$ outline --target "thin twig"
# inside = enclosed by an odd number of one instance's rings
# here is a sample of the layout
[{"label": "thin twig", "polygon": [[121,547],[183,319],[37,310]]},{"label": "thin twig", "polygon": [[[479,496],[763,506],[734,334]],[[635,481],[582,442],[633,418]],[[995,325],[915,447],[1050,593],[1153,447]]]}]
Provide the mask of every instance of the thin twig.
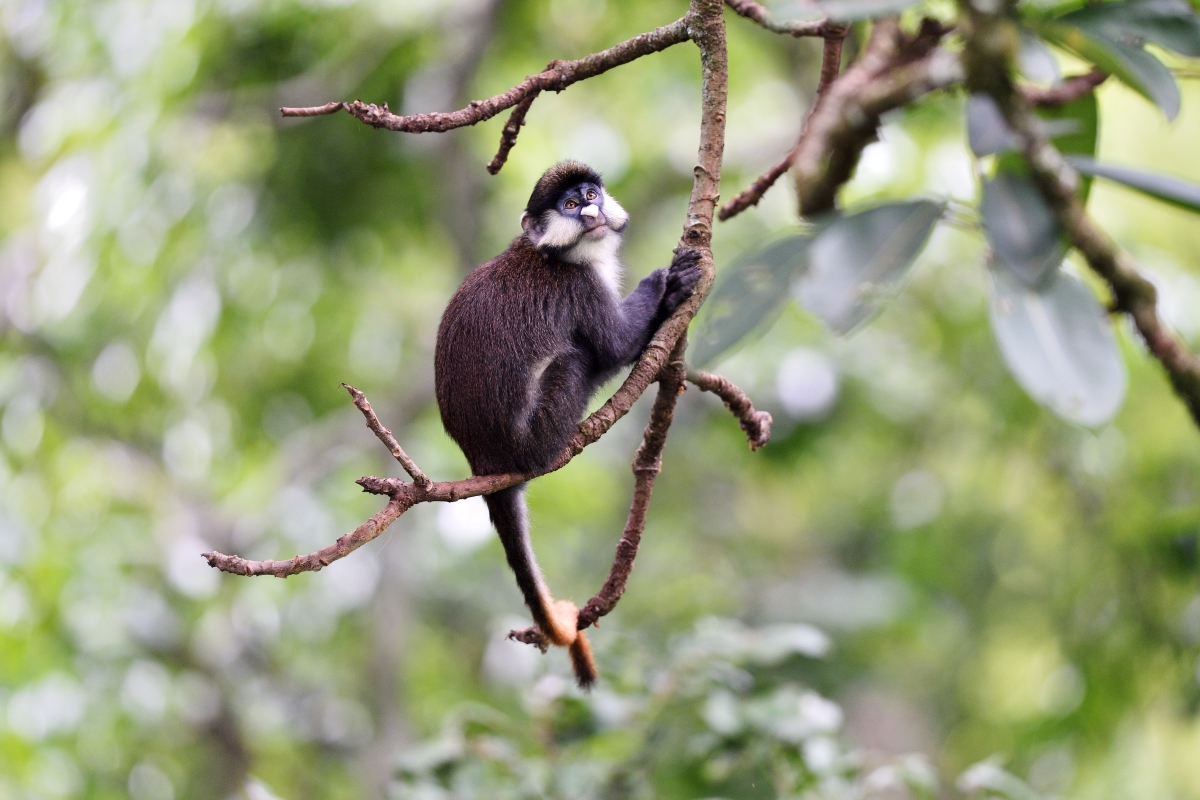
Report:
[{"label": "thin twig", "polygon": [[346,103],[334,101],[321,106],[296,108],[290,107],[280,107],[281,116],[288,117],[309,117],[327,115],[333,114],[346,108]]},{"label": "thin twig", "polygon": [[432,482],[404,451],[395,438],[391,430],[384,427],[378,419],[364,393],[352,386],[344,383],[341,385],[349,392],[355,405],[365,417],[367,427],[374,432],[379,439],[416,483],[428,486]]},{"label": "thin twig", "polygon": [[791,166],[798,152],[803,135],[809,120],[831,84],[836,80],[839,74],[843,41],[849,26],[838,28],[824,39],[821,72],[811,108],[802,125],[800,137],[785,157],[752,183],[752,184],[721,207],[717,215],[721,221],[725,221],[757,204],[766,192]]},{"label": "thin twig", "polygon": [[1047,88],[1032,86],[1022,86],[1020,91],[1032,106],[1040,108],[1052,108],[1064,105],[1092,92],[1108,78],[1108,73],[1094,69],[1086,73],[1069,77],[1058,84]]},{"label": "thin twig", "polygon": [[485,169],[491,174],[496,176],[506,162],[511,149],[515,146],[521,128],[525,123],[525,117],[539,93],[532,92],[516,105],[503,129],[497,153]]},{"label": "thin twig", "polygon": [[965,59],[968,72],[968,89],[991,94],[1017,137],[1033,179],[1072,245],[1081,253],[1090,266],[1109,286],[1113,295],[1113,308],[1128,315],[1151,353],[1161,363],[1196,424],[1200,427],[1200,361],[1160,319],[1157,310],[1157,291],[1126,252],[1120,249],[1088,214],[1077,193],[1080,178],[1044,134],[1025,97],[1013,85],[1004,66],[1011,63],[1013,55],[1004,45],[1015,32],[1009,19],[981,13],[968,2],[962,6],[967,15]]},{"label": "thin twig", "polygon": [[726,4],[739,15],[755,22],[771,32],[798,37],[806,37],[827,36],[830,27],[837,24],[826,19],[812,20],[795,20],[777,21],[765,7],[753,0],[725,0]]},{"label": "thin twig", "polygon": [[471,101],[465,108],[450,112],[421,113],[405,116],[393,114],[385,102],[381,107],[356,100],[348,103],[331,102],[317,108],[280,108],[282,116],[310,116],[335,113],[343,109],[364,123],[376,128],[412,133],[441,132],[477,124],[519,104],[532,94],[548,91],[560,91],[577,82],[596,76],[621,65],[688,40],[688,16],[673,23],[639,35],[605,50],[574,61],[555,61],[543,72],[528,77],[516,86],[489,99]]},{"label": "thin twig", "polygon": [[682,359],[687,342],[685,337],[681,337],[670,360],[663,370],[649,421],[644,431],[642,442],[631,465],[635,480],[633,498],[626,525],[617,546],[612,567],[606,580],[599,592],[589,600],[579,612],[578,627],[584,629],[612,611],[624,593],[638,550],[654,485],[661,468],[661,458],[679,394],[684,391]]},{"label": "thin twig", "polygon": [[734,416],[738,418],[741,427],[746,434],[751,451],[765,446],[769,441],[773,419],[769,412],[756,410],[746,393],[726,378],[697,369],[687,371],[687,379],[702,390],[717,395]]}]

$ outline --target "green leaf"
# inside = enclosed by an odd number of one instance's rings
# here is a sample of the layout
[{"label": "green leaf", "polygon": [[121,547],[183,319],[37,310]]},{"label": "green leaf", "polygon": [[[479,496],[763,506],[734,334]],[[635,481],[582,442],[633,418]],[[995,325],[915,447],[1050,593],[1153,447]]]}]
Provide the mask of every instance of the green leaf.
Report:
[{"label": "green leaf", "polygon": [[1115,76],[1159,107],[1170,121],[1176,118],[1180,107],[1180,94],[1173,75],[1157,58],[1140,47],[1112,40],[1104,36],[1086,31],[1079,27],[1055,20],[1051,21],[1032,21],[1032,25],[1044,38],[1069,50]]},{"label": "green leaf", "polygon": [[943,209],[941,204],[926,200],[918,200],[881,205],[847,217],[838,213],[823,218],[821,229],[808,249],[809,268],[797,281],[794,290],[801,305],[818,316],[836,332],[845,333],[872,315],[880,308],[894,286],[899,283],[926,242]]},{"label": "green leaf", "polygon": [[1090,34],[1135,47],[1150,42],[1188,57],[1200,57],[1200,19],[1184,0],[1137,0],[1133,2],[1110,3],[1089,6],[1061,17],[1058,21],[1081,29]]},{"label": "green leaf", "polygon": [[1055,147],[1062,153],[1090,156],[1094,155],[1097,145],[1099,117],[1097,100],[1094,92],[1089,92],[1062,106],[1036,109],[1038,117],[1043,120],[1047,132],[1050,136]]},{"label": "green leaf", "polygon": [[1041,289],[1031,290],[1001,271],[994,271],[990,310],[991,325],[1005,363],[1016,380],[1033,399],[1064,419],[1091,427],[1103,425],[1117,413],[1125,396],[1127,381],[1125,367],[1108,316],[1087,286],[1069,274],[1057,271]]},{"label": "green leaf", "polygon": [[1067,156],[1066,160],[1077,170],[1085,175],[1096,176],[1117,182],[1146,194],[1190,211],[1200,212],[1200,185],[1169,176],[1144,172],[1130,168],[1097,163],[1093,158],[1077,156]]},{"label": "green leaf", "polygon": [[[1036,110],[1037,115],[1043,122],[1043,129],[1057,149],[1064,154],[1094,155],[1096,149],[1099,119],[1097,101],[1093,91],[1061,106]],[[969,98],[965,111],[968,137],[972,150],[979,156],[1010,151],[1016,146],[1015,138],[994,101],[986,95],[976,94]],[[1023,157],[1019,156],[1002,156],[998,164],[998,172],[1022,173],[1026,171]],[[1090,189],[1091,180],[1086,178],[1081,183],[1081,199],[1086,202]]]},{"label": "green leaf", "polygon": [[[1094,92],[1089,92],[1068,103],[1057,107],[1037,109],[1036,114],[1042,119],[1054,145],[1063,155],[1076,155],[1092,157],[1096,154],[1099,120],[1098,103]],[[1088,200],[1092,181],[1086,177],[1081,180],[1079,196],[1084,203]],[[1056,125],[1058,132],[1054,133]]]},{"label": "green leaf", "polygon": [[811,235],[796,235],[743,255],[729,269],[705,305],[706,311],[692,337],[690,354],[694,364],[701,366],[709,364],[779,312],[788,297],[788,287],[797,272],[807,264],[807,253],[812,239]]},{"label": "green leaf", "polygon": [[983,223],[992,247],[997,266],[1028,287],[1034,287],[1042,283],[1060,264],[1065,251],[1057,222],[1038,189],[1027,175],[1008,172],[1003,172],[984,184],[981,211]]}]

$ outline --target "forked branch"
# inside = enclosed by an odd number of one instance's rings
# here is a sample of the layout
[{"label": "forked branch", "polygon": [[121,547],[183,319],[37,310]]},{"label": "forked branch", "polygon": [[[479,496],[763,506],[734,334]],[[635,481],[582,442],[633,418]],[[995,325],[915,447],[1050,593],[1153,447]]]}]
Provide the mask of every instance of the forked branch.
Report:
[{"label": "forked branch", "polygon": [[725,221],[757,204],[776,181],[790,169],[798,152],[809,120],[824,96],[828,88],[839,76],[843,41],[849,29],[845,26],[835,26],[825,35],[820,75],[811,108],[801,128],[800,138],[784,158],[756,180],[752,184],[721,207],[718,216],[720,220]]},{"label": "forked branch", "polygon": [[838,188],[850,178],[864,148],[876,139],[881,116],[888,111],[908,104],[923,94],[961,82],[963,72],[957,56],[937,45],[947,31],[937,22],[926,18],[917,34],[910,36],[902,32],[896,19],[877,21],[862,57],[829,87],[826,99],[816,107],[798,144],[793,171],[801,214],[807,217],[833,209]]}]

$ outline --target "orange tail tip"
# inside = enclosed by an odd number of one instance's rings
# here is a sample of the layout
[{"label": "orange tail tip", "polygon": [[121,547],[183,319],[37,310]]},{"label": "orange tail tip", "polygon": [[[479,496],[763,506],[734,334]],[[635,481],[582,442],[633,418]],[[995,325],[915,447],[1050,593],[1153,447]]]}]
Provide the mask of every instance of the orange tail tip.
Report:
[{"label": "orange tail tip", "polygon": [[543,630],[543,634],[556,646],[570,646],[576,639],[578,634],[577,629],[578,609],[572,602],[565,600],[549,600],[547,613],[550,630]]},{"label": "orange tail tip", "polygon": [[574,641],[568,649],[578,686],[585,691],[589,691],[598,679],[598,674],[595,664],[592,650],[589,642],[584,632],[579,631]]}]

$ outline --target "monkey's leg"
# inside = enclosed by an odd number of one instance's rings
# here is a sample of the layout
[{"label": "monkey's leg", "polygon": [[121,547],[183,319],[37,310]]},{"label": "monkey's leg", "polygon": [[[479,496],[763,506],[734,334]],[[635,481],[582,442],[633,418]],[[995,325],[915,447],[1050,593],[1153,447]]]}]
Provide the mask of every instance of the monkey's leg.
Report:
[{"label": "monkey's leg", "polygon": [[536,624],[549,641],[555,645],[568,647],[578,684],[585,689],[595,682],[597,675],[590,646],[585,635],[575,628],[579,609],[568,601],[556,601],[550,594],[535,558],[529,538],[527,514],[524,498],[525,484],[485,496],[492,521],[498,532],[509,564]]}]

